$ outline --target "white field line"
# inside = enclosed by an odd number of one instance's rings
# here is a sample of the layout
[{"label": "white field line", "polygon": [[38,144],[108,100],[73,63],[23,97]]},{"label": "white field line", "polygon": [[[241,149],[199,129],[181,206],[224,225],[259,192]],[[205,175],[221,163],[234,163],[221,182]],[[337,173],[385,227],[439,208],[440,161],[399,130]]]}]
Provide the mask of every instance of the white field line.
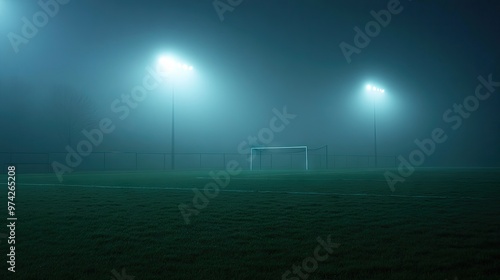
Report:
[{"label": "white field line", "polygon": [[[338,180],[345,181],[370,181],[383,182],[387,182],[386,180],[374,179],[345,179],[335,178],[331,179],[327,178],[295,178],[293,179],[304,181],[340,181]],[[230,179],[233,180],[276,180],[280,181],[291,180],[288,178],[266,177],[235,177]],[[214,178],[208,177],[196,177],[196,179],[208,180],[212,180]]]},{"label": "white field line", "polygon": [[[491,198],[463,197],[439,196],[415,195],[387,195],[377,194],[355,193],[347,194],[343,193],[323,192],[308,192],[286,191],[262,191],[240,190],[220,189],[220,192],[241,193],[260,193],[281,194],[304,195],[320,195],[343,196],[373,197],[387,197],[410,198],[448,199],[487,200]],[[25,183],[17,185],[34,186],[59,186],[70,187],[93,188],[116,189],[132,189],[155,190],[165,190],[191,192],[192,190],[188,188],[159,187],[145,187],[123,186],[90,185],[68,184],[23,184]],[[6,186],[6,183],[1,184]]]}]

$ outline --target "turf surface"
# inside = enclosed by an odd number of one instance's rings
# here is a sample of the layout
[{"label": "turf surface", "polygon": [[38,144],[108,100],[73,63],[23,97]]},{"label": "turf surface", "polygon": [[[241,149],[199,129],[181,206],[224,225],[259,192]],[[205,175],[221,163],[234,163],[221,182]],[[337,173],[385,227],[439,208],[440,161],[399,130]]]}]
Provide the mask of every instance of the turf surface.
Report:
[{"label": "turf surface", "polygon": [[[7,239],[0,239],[3,259],[0,279],[129,279],[125,275],[135,276],[135,280],[154,279],[282,279],[283,274],[313,255],[319,238],[340,244],[310,274],[301,269],[303,277],[291,273],[283,279],[319,279],[323,280],[344,279],[500,279],[500,169],[419,169],[392,193],[380,170],[322,172],[306,173],[274,172],[244,173],[231,177],[230,182],[196,215],[189,216],[190,224],[186,225],[178,204],[193,205],[194,187],[202,191],[206,184],[214,181],[207,172],[84,173],[67,175],[62,186],[53,175],[18,175],[16,194],[16,274],[7,272]],[[5,207],[7,192],[5,183],[0,198]],[[4,224],[0,233],[8,233]],[[6,176],[0,176],[1,183],[6,181]]]}]

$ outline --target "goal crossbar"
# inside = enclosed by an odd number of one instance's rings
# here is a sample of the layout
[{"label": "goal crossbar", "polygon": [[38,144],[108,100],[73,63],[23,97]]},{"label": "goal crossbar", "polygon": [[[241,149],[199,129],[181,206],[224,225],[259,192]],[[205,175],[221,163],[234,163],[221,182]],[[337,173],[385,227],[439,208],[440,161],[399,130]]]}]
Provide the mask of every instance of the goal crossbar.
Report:
[{"label": "goal crossbar", "polygon": [[250,170],[253,170],[253,154],[254,150],[265,150],[284,149],[304,149],[305,151],[305,169],[308,170],[308,147],[306,146],[288,146],[284,147],[253,147],[251,148],[250,163]]}]

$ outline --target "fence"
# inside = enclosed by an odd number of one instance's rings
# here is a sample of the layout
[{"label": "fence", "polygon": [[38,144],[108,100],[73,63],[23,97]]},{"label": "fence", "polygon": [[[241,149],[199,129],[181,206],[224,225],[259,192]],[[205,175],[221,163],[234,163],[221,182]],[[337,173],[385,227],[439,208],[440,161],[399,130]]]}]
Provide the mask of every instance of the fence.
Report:
[{"label": "fence", "polygon": [[[68,165],[66,159],[68,153],[0,153],[0,165],[5,171],[8,165],[15,165],[17,173],[42,173],[53,172],[52,162],[56,161],[78,171],[126,171],[171,170],[171,154],[167,153],[110,152],[95,152],[81,159],[79,163],[75,157],[69,159],[77,163],[74,168]],[[175,170],[210,170],[225,169],[227,163],[233,160],[238,162],[240,167],[246,170],[250,169],[249,155],[234,153],[175,153]],[[375,157],[371,155],[328,155],[327,148],[323,147],[318,149],[309,149],[308,160],[310,170],[370,168],[375,167]],[[303,170],[305,161],[303,156],[292,153],[287,154],[260,154],[258,160],[254,160],[254,170],[291,169]],[[396,156],[377,156],[377,167],[385,167],[390,168],[396,166]]]}]

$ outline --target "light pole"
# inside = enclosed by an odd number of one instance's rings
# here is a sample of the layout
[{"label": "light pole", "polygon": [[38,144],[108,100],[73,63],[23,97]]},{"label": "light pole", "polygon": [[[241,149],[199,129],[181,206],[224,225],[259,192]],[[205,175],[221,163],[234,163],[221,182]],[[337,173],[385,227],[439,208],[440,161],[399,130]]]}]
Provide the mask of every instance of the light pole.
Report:
[{"label": "light pole", "polygon": [[373,108],[374,130],[373,128],[374,134],[374,145],[375,163],[375,167],[378,167],[378,162],[377,141],[377,136],[376,115],[376,106],[377,100],[384,96],[385,90],[371,85],[367,85],[366,88],[367,91],[370,95],[373,101]]},{"label": "light pole", "polygon": [[175,89],[174,82],[172,82],[171,102],[171,151],[171,169],[175,171],[175,148],[174,150],[175,144],[175,96]]},{"label": "light pole", "polygon": [[175,171],[175,88],[174,84],[175,80],[175,76],[179,74],[183,71],[193,71],[193,66],[181,63],[169,57],[163,56],[159,59],[160,66],[165,73],[171,78],[170,81],[172,83],[171,98],[171,169]]}]

